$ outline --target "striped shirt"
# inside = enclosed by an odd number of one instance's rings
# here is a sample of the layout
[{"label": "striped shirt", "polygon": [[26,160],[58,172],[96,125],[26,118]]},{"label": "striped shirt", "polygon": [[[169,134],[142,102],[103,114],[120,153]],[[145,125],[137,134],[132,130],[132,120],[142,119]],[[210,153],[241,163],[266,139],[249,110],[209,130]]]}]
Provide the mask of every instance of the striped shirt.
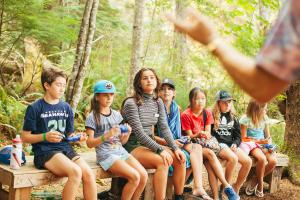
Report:
[{"label": "striped shirt", "polygon": [[150,149],[155,152],[161,147],[153,138],[153,128],[156,124],[160,128],[162,135],[167,142],[169,147],[173,150],[175,150],[178,148],[175,143],[168,125],[163,103],[161,99],[155,100],[153,96],[144,94],[144,100],[142,104],[138,106],[133,98],[128,98],[124,104],[124,118],[129,124],[132,128],[132,134],[135,134],[139,142],[144,146]]}]

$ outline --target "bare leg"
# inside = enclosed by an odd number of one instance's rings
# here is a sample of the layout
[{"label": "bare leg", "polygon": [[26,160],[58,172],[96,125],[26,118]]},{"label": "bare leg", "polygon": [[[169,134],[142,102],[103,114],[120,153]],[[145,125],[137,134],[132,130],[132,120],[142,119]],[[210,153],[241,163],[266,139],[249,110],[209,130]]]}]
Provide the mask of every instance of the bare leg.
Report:
[{"label": "bare leg", "polygon": [[260,148],[257,148],[253,150],[249,153],[257,160],[256,169],[256,176],[253,180],[252,178],[251,186],[254,187],[257,183],[258,185],[258,189],[259,191],[263,191],[263,179],[265,171],[265,167],[267,163],[267,161],[266,157]]},{"label": "bare leg", "polygon": [[217,200],[219,199],[218,192],[218,182],[217,178],[213,169],[208,161],[209,160],[204,160],[204,164],[208,173],[208,176],[209,184],[212,190],[213,196],[214,199]]},{"label": "bare leg", "polygon": [[124,200],[131,200],[133,196],[133,195],[137,188],[139,184],[140,180],[140,176],[138,172],[132,167],[124,161],[122,160],[118,160],[114,162],[114,163],[109,169],[110,172],[114,174],[124,178],[128,180],[124,187],[123,187],[121,199]]},{"label": "bare leg", "polygon": [[230,185],[225,178],[225,177],[222,166],[221,165],[217,157],[213,151],[207,148],[203,148],[203,157],[208,160],[208,161],[214,172],[217,177],[223,185],[225,188],[230,186]]},{"label": "bare leg", "polygon": [[241,168],[240,168],[236,182],[233,186],[233,188],[236,192],[238,194],[241,187],[245,181],[250,171],[252,164],[252,159],[247,155],[240,149],[238,148],[236,152],[235,152],[238,158],[239,163],[241,164]]},{"label": "bare leg", "polygon": [[273,171],[276,166],[277,162],[277,160],[275,156],[277,154],[273,153],[273,154],[268,152],[265,154],[267,159],[268,163],[265,168],[265,171],[264,176],[266,176]]},{"label": "bare leg", "polygon": [[202,146],[198,144],[192,143],[190,144],[184,146],[184,147],[190,154],[191,165],[194,176],[194,183],[193,194],[195,195],[199,195],[206,194],[206,192],[203,187],[202,168],[203,159]]},{"label": "bare leg", "polygon": [[141,198],[140,197],[146,185],[148,177],[147,171],[145,169],[133,156],[131,156],[125,161],[138,172],[140,176],[140,180],[139,184],[134,193],[132,198],[133,200],[137,200]]},{"label": "bare leg", "polygon": [[61,177],[68,177],[68,178],[67,182],[66,182],[62,192],[62,199],[64,200],[75,199],[77,191],[79,187],[82,177],[82,172],[80,167],[68,158],[63,154],[61,153],[56,153],[50,160],[45,163],[45,168],[52,172],[54,174]]},{"label": "bare leg", "polygon": [[169,166],[165,165],[164,164],[162,158],[157,154],[156,154],[147,148],[145,147],[139,147],[134,150],[131,153],[141,164],[143,166],[147,169],[156,169],[156,170],[153,177],[153,182],[155,194],[155,199],[158,200],[164,200],[166,196],[166,190],[168,174],[168,170]]},{"label": "bare leg", "polygon": [[228,183],[231,184],[232,184],[233,174],[236,167],[238,163],[238,158],[230,148],[225,148],[220,151],[219,156],[221,159],[226,160],[226,164],[225,177]]},{"label": "bare leg", "polygon": [[89,200],[96,200],[97,198],[97,188],[96,184],[95,177],[91,169],[85,161],[81,158],[78,159],[74,161],[81,169],[82,170],[83,192],[84,199]]},{"label": "bare leg", "polygon": [[180,195],[183,194],[184,187],[185,183],[186,170],[185,163],[180,163],[182,162],[178,160],[173,152],[169,148],[165,148],[165,150],[167,150],[169,152],[173,159],[173,164],[174,170],[172,178],[173,180],[174,187],[174,191],[176,195]]}]

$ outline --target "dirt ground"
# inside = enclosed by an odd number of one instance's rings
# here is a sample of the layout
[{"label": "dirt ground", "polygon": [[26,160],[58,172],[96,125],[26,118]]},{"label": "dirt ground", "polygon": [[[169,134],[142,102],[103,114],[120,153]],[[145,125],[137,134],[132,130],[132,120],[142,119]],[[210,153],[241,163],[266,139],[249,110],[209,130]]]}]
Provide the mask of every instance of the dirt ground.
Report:
[{"label": "dirt ground", "polygon": [[[268,193],[267,188],[267,183],[265,186],[265,196],[261,199],[268,200],[300,200],[300,187],[293,184],[287,179],[286,178],[281,180],[280,185],[280,189],[276,193],[270,194]],[[46,191],[46,193],[56,194],[58,195],[60,194],[63,187],[63,183],[59,185],[53,186],[45,186],[33,189],[33,198],[34,200],[42,198],[39,198],[35,197],[35,194],[40,194]],[[104,180],[98,181],[98,192],[104,191],[109,189],[110,187],[110,181],[111,180],[108,179]],[[244,200],[251,200],[258,199],[257,197],[253,196],[248,196],[244,194],[244,188],[242,188],[241,191],[241,199]],[[83,199],[82,192],[82,188],[78,189],[78,194],[76,199]],[[209,186],[205,183],[205,188],[209,193]]]}]

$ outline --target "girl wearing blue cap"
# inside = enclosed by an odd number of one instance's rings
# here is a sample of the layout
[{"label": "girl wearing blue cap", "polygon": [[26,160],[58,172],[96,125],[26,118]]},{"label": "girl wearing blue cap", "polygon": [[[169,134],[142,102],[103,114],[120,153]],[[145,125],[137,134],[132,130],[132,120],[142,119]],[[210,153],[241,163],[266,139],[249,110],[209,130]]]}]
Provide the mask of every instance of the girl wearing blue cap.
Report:
[{"label": "girl wearing blue cap", "polygon": [[138,200],[146,185],[148,175],[143,166],[123,148],[122,144],[126,143],[131,132],[131,126],[126,125],[128,130],[126,134],[121,134],[119,125],[123,120],[123,119],[120,113],[110,108],[113,102],[114,94],[116,91],[115,87],[112,82],[103,80],[96,83],[94,87],[94,95],[91,101],[91,111],[86,120],[86,132],[89,136],[87,140],[87,146],[91,148],[95,146],[96,152],[97,162],[103,169],[126,179],[128,180],[124,187],[122,193],[122,200]]}]

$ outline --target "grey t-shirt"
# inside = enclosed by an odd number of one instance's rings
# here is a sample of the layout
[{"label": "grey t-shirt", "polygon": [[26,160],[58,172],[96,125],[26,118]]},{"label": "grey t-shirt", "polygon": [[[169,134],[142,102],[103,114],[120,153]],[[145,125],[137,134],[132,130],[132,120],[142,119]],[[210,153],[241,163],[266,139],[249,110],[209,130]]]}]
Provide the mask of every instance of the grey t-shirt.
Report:
[{"label": "grey t-shirt", "polygon": [[[94,138],[100,137],[102,135],[110,130],[113,126],[118,125],[122,122],[123,118],[120,113],[116,111],[111,109],[111,114],[107,115],[100,114],[100,124],[98,127],[96,124],[95,118],[93,112],[90,113],[87,118],[85,124],[86,128],[89,128],[94,130]],[[105,159],[109,158],[110,155],[118,155],[127,154],[127,152],[123,147],[120,141],[119,137],[114,137],[113,142],[112,144],[110,141],[106,141],[102,143],[95,148],[96,152],[97,162],[98,163],[105,160]]]}]

